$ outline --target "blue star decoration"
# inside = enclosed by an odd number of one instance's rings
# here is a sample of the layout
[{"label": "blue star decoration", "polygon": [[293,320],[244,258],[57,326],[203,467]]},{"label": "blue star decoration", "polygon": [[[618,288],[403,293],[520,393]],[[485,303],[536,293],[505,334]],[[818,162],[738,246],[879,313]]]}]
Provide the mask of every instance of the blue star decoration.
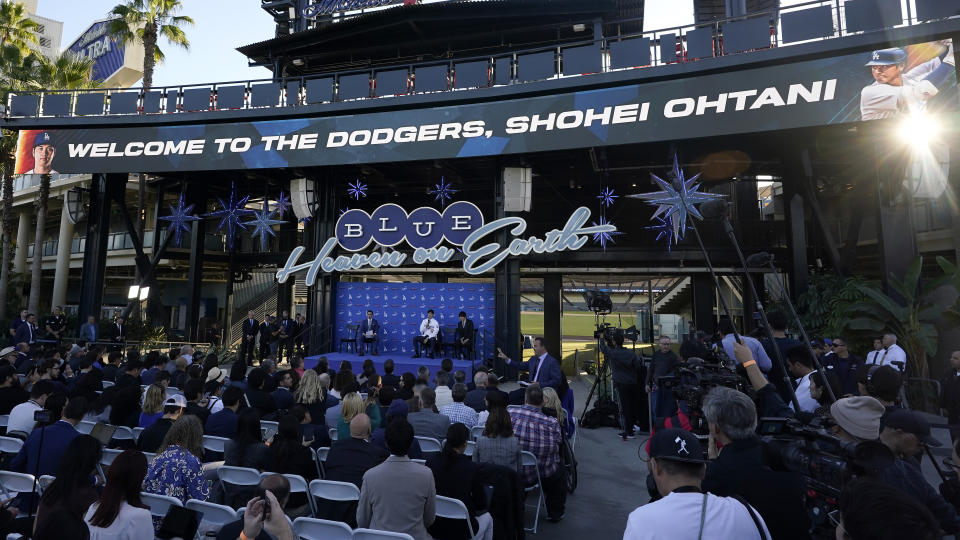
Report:
[{"label": "blue star decoration", "polygon": [[[660,217],[654,217],[655,225],[644,227],[644,229],[657,232],[656,241],[659,241],[666,237],[668,253],[670,252],[674,242],[672,218],[668,216],[665,219]],[[681,231],[681,238],[685,232]]]},{"label": "blue star decoration", "polygon": [[218,233],[226,227],[227,231],[227,242],[230,249],[234,247],[236,233],[238,228],[246,230],[245,226],[240,220],[242,216],[253,212],[245,208],[246,204],[250,197],[249,194],[238,201],[235,186],[231,184],[229,203],[225,203],[223,199],[217,198],[222,209],[207,213],[204,217],[219,217],[220,221],[217,228]]},{"label": "blue star decoration", "polygon": [[271,226],[284,223],[284,221],[273,219],[275,212],[270,210],[268,200],[264,199],[261,211],[252,211],[255,219],[245,222],[246,225],[253,225],[254,229],[250,236],[254,237],[259,236],[261,243],[261,250],[266,252],[268,245],[268,236],[277,236]]},{"label": "blue star decoration", "polygon": [[350,208],[348,207],[346,207],[340,210],[340,214],[341,216],[350,210]]},{"label": "blue star decoration", "polygon": [[[615,243],[612,236],[621,234],[623,232],[615,231],[613,232],[601,232],[593,233],[593,241],[601,246],[601,248],[605,251],[608,243]],[[597,222],[592,222],[591,225],[595,227],[607,225],[611,225],[612,223],[606,220],[605,216],[601,216]]]},{"label": "blue star decoration", "polygon": [[605,207],[609,207],[613,204],[615,199],[620,196],[616,195],[613,189],[608,187],[605,187],[596,198],[601,199],[601,204]]},{"label": "blue star decoration", "polygon": [[348,194],[358,200],[362,197],[366,197],[368,188],[366,184],[361,183],[358,178],[353,184],[348,184]]},{"label": "blue star decoration", "polygon": [[297,221],[305,226],[313,219],[311,217],[307,216]]},{"label": "blue star decoration", "polygon": [[672,172],[673,180],[669,182],[651,173],[652,178],[662,190],[657,192],[642,194],[627,195],[627,197],[642,199],[658,207],[651,218],[663,217],[670,218],[674,242],[679,241],[687,227],[687,216],[702,220],[702,216],[695,205],[722,198],[722,195],[699,192],[700,184],[696,184],[699,174],[685,180],[683,171],[679,166],[676,154]]},{"label": "blue star decoration", "polygon": [[282,217],[291,207],[291,202],[289,197],[282,191],[281,191],[279,196],[275,202],[276,206],[274,210],[278,217]]},{"label": "blue star decoration", "polygon": [[179,248],[182,241],[182,233],[190,231],[189,223],[202,219],[192,215],[195,204],[184,206],[184,194],[181,193],[176,207],[170,204],[171,215],[159,218],[159,219],[170,223],[170,227],[174,233],[174,240]]},{"label": "blue star decoration", "polygon": [[435,200],[441,202],[441,207],[445,206],[447,200],[453,199],[451,198],[458,190],[454,189],[451,184],[445,182],[445,177],[441,177],[441,181],[439,184],[435,184],[435,188],[427,192],[435,196]]}]

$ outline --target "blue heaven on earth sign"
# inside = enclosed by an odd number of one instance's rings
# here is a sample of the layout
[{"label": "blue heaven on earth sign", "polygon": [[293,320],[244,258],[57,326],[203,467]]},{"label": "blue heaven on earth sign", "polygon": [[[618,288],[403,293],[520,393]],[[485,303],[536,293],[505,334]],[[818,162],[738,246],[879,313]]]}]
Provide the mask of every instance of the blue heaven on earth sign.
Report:
[{"label": "blue heaven on earth sign", "polygon": [[[293,274],[306,271],[306,286],[313,285],[319,273],[352,271],[367,268],[400,267],[410,258],[416,264],[449,262],[457,250],[443,245],[444,241],[462,250],[464,271],[473,276],[490,271],[507,257],[578,250],[586,243],[590,235],[616,232],[613,224],[587,225],[592,212],[586,207],[576,208],[562,228],[549,231],[543,238],[522,236],[528,224],[522,217],[507,217],[486,223],[479,208],[471,202],[457,201],[447,206],[442,212],[434,208],[422,207],[409,212],[395,204],[385,204],[370,213],[357,209],[345,211],[336,222],[335,236],[326,241],[314,260],[297,264],[306,248],[297,246],[277,274],[278,282],[283,283]],[[362,253],[371,243],[383,247],[395,247],[405,242],[413,250],[412,255],[398,251]],[[506,247],[491,238],[504,228],[514,237]],[[331,255],[338,246],[353,255]]]}]

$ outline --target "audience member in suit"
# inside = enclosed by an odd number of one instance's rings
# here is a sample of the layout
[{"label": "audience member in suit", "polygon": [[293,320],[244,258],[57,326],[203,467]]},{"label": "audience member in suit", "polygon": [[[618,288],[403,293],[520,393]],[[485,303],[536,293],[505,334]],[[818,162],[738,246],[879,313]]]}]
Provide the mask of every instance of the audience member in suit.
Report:
[{"label": "audience member in suit", "polygon": [[[27,438],[20,450],[13,458],[10,463],[10,470],[33,475],[37,478],[43,475],[54,475],[71,441],[81,434],[74,428],[82,420],[87,408],[87,401],[80,396],[69,401],[63,410],[60,420],[50,425],[33,431]],[[21,496],[17,505],[23,511],[30,511],[37,503],[28,496]],[[41,453],[41,437],[43,445]]]},{"label": "audience member in suit", "polygon": [[36,317],[33,313],[29,313],[26,318],[17,328],[14,334],[14,342],[18,344],[21,343],[34,344],[37,338]]},{"label": "audience member in suit", "polygon": [[275,458],[271,448],[264,443],[260,425],[260,417],[255,408],[246,408],[239,414],[236,437],[225,444],[225,464],[231,466],[245,467],[257,469],[261,471],[273,471]]},{"label": "audience member in suit", "polygon": [[467,314],[462,310],[459,314],[459,321],[455,332],[454,341],[457,356],[462,359],[465,358],[467,353],[473,350],[474,328],[473,321],[467,318]]},{"label": "audience member in suit", "polygon": [[119,345],[124,343],[126,340],[126,328],[124,324],[125,322],[123,318],[118,318],[114,324],[111,329],[111,341],[114,343]]},{"label": "audience member in suit", "polygon": [[331,446],[331,441],[328,430],[325,424],[316,424],[312,423],[312,415],[307,407],[302,404],[295,404],[290,408],[289,413],[295,416],[299,420],[301,434],[304,440],[313,442],[309,445],[315,449]]},{"label": "audience member in suit", "polygon": [[[527,370],[529,374],[528,379],[531,383],[538,382],[541,387],[552,387],[560,394],[564,383],[560,363],[547,352],[543,337],[536,337],[533,342],[534,356],[529,361],[518,363],[517,369]],[[502,351],[498,350],[498,356],[508,364],[514,363]]]},{"label": "audience member in suit", "polygon": [[125,363],[121,375],[118,367],[118,378],[116,381],[116,386],[122,388],[128,386],[141,387],[140,373],[142,370],[142,364],[138,358]]},{"label": "audience member in suit", "polygon": [[15,406],[25,402],[29,399],[29,393],[22,389],[18,383],[18,379],[15,368],[9,365],[0,366],[0,414],[9,414]]},{"label": "audience member in suit", "polygon": [[249,406],[255,408],[259,412],[260,416],[265,416],[276,411],[277,406],[272,396],[263,390],[268,376],[266,372],[263,368],[254,368],[247,376],[247,385],[246,396]]},{"label": "audience member in suit", "polygon": [[407,421],[413,426],[416,436],[431,437],[441,441],[445,436],[450,424],[449,418],[434,411],[436,393],[431,389],[427,388],[423,388],[420,393],[420,409],[419,411],[408,414]]},{"label": "audience member in suit", "polygon": [[[400,418],[406,420],[409,413],[409,408],[406,402],[396,398],[389,406],[384,416],[384,426],[373,430],[370,440],[372,444],[381,448],[386,452],[387,448],[385,440],[385,432],[386,426],[395,419]],[[415,439],[408,452],[408,456],[412,459],[423,459],[422,452],[418,441]]]},{"label": "audience member in suit", "polygon": [[326,479],[354,483],[359,489],[363,480],[363,476],[368,470],[384,461],[388,455],[386,450],[370,442],[371,432],[370,419],[364,412],[355,416],[350,423],[350,437],[333,442],[324,464]]},{"label": "audience member in suit", "polygon": [[243,392],[240,388],[231,386],[225,389],[221,398],[223,409],[216,413],[210,415],[205,425],[205,433],[208,435],[227,438],[232,438],[236,435],[238,418],[237,412],[240,407],[240,401],[243,397]]},{"label": "audience member in suit", "polygon": [[87,322],[81,325],[79,337],[79,341],[82,343],[91,343],[96,342],[99,337],[99,330],[97,326],[96,318],[92,315],[87,316]]},{"label": "audience member in suit", "polygon": [[394,374],[395,364],[392,359],[387,359],[384,363],[383,367],[384,373],[381,379],[382,386],[390,386],[397,390],[400,382],[400,377]]},{"label": "audience member in suit", "polygon": [[121,353],[115,351],[108,353],[106,363],[101,370],[103,374],[103,380],[107,381],[116,382],[119,372],[119,364],[122,357]]},{"label": "audience member in suit", "polygon": [[291,390],[294,383],[292,370],[286,370],[278,373],[275,378],[278,387],[270,394],[274,401],[278,409],[288,409],[294,405],[294,397]]},{"label": "audience member in suit", "polygon": [[486,409],[486,404],[485,399],[487,392],[487,384],[488,374],[479,370],[474,376],[475,389],[468,391],[464,403],[475,410],[479,413]]},{"label": "audience member in suit", "polygon": [[184,395],[176,394],[169,397],[164,403],[163,416],[142,432],[139,437],[137,443],[139,449],[145,452],[156,453],[158,449],[163,443],[165,437],[175,421],[183,415],[187,405]]},{"label": "audience member in suit", "polygon": [[254,355],[254,350],[259,323],[254,316],[254,312],[251,310],[242,325],[242,338],[238,357],[238,361],[252,367]]},{"label": "audience member in suit", "polygon": [[414,429],[406,420],[395,419],[386,428],[386,443],[391,454],[385,462],[364,473],[357,513],[357,523],[359,527],[405,533],[417,540],[433,540],[427,529],[435,520],[436,490],[432,472],[427,468],[411,461],[407,454],[414,439]]},{"label": "audience member in suit", "polygon": [[[462,502],[467,510],[475,538],[488,540],[493,538],[493,520],[489,513],[485,511],[487,505],[484,485],[477,473],[477,466],[465,452],[470,434],[469,428],[461,423],[454,423],[448,430],[442,452],[428,459],[426,465],[431,469],[434,479],[437,495],[456,499]],[[430,534],[436,538],[461,538],[464,530],[464,524],[457,520],[437,519],[429,529]]]}]

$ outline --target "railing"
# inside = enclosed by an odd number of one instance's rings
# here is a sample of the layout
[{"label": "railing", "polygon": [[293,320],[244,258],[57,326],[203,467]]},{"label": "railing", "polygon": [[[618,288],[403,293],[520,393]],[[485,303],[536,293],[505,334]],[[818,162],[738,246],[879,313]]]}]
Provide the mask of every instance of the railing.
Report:
[{"label": "railing", "polygon": [[[13,181],[13,191],[15,193],[21,190],[36,186],[39,186],[42,174],[24,174],[20,175],[14,176]],[[56,183],[80,176],[87,176],[80,174],[61,174],[51,174],[51,186],[57,185]]]},{"label": "railing", "polygon": [[269,109],[429,93],[442,93],[573,77],[589,77],[594,74],[647,68],[858,34],[866,31],[908,26],[952,16],[946,2],[935,0],[911,0],[893,5],[899,14],[875,14],[868,9],[880,9],[863,0],[848,6],[848,0],[815,0],[791,6],[705,23],[623,34],[619,30],[630,23],[636,25],[639,18],[605,22],[603,27],[618,34],[587,41],[551,45],[492,55],[337,71],[278,81],[269,79],[161,87],[149,90],[109,89],[22,92],[10,95],[6,117],[52,117],[164,115],[211,111]]}]

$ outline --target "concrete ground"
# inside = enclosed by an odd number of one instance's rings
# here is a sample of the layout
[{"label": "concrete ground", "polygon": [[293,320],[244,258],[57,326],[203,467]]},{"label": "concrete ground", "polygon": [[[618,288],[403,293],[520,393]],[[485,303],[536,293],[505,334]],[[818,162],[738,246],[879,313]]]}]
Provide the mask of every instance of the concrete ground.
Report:
[{"label": "concrete ground", "polygon": [[[647,440],[642,436],[625,442],[615,435],[619,430],[612,428],[580,429],[575,451],[578,463],[578,486],[575,492],[566,499],[566,517],[559,523],[551,523],[545,520],[542,510],[537,535],[553,540],[614,539],[622,537],[628,515],[633,510],[649,500],[645,486],[647,472],[645,463],[638,458],[638,450]],[[579,419],[592,379],[578,376],[571,384],[576,398],[575,416]],[[527,524],[532,527],[534,501],[528,499]],[[509,391],[515,388],[515,383],[501,385],[503,390]]]}]

